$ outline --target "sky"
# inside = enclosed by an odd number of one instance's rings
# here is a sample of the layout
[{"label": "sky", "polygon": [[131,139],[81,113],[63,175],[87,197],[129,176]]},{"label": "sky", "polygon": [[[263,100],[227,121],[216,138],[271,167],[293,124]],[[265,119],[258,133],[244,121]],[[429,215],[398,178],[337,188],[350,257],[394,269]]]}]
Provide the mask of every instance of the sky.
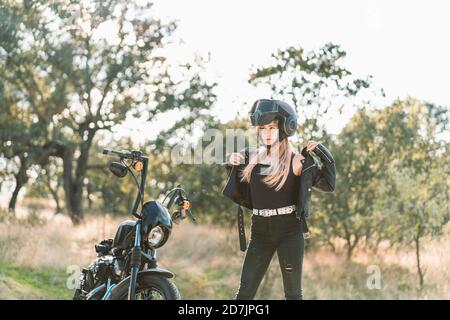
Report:
[{"label": "sky", "polygon": [[[300,46],[307,50],[315,50],[329,41],[338,44],[348,53],[343,64],[355,75],[362,77],[372,74],[374,86],[385,90],[387,97],[379,103],[388,103],[397,98],[411,96],[443,105],[450,105],[449,77],[450,73],[450,20],[448,16],[450,6],[448,1],[322,1],[293,1],[283,0],[271,1],[237,0],[219,1],[192,0],[188,1],[166,0],[155,0],[153,11],[156,17],[166,21],[177,21],[178,27],[175,36],[183,41],[170,46],[169,55],[172,62],[183,62],[196,54],[206,57],[209,53],[211,60],[207,66],[207,78],[219,83],[216,91],[218,98],[214,112],[223,122],[239,116],[245,116],[252,102],[271,93],[247,83],[250,72],[255,66],[267,65],[271,54],[281,47]],[[326,125],[330,133],[338,133],[355,110],[348,110],[344,115],[331,115]],[[152,130],[146,132],[149,137],[160,129],[156,123]],[[139,127],[139,123],[128,122],[124,128]],[[166,118],[158,124],[164,126]]]}]

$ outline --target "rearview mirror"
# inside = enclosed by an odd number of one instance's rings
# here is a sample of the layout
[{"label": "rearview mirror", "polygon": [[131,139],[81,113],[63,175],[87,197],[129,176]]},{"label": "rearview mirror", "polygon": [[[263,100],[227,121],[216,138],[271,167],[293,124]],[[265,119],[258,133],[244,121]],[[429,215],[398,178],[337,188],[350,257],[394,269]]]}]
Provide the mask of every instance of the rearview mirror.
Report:
[{"label": "rearview mirror", "polygon": [[128,169],[127,166],[119,162],[114,161],[112,162],[111,162],[109,166],[109,170],[116,176],[120,178],[126,177]]}]

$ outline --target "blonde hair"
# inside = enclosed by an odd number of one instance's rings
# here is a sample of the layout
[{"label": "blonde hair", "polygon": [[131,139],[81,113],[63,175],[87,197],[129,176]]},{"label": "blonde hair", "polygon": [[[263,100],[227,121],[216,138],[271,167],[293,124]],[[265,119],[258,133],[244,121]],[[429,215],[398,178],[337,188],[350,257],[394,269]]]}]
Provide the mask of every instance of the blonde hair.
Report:
[{"label": "blonde hair", "polygon": [[[271,174],[267,175],[262,181],[270,187],[275,187],[276,192],[280,190],[286,181],[289,173],[290,164],[291,160],[291,156],[294,152],[294,149],[287,137],[279,142],[279,150],[278,148],[279,159],[271,159],[269,168],[267,169]],[[263,148],[258,148],[257,152],[253,153],[249,158],[249,162],[246,166],[242,172],[240,181],[250,183],[251,174],[254,168],[258,162],[258,159],[265,160],[268,155],[267,150],[264,146]]]}]

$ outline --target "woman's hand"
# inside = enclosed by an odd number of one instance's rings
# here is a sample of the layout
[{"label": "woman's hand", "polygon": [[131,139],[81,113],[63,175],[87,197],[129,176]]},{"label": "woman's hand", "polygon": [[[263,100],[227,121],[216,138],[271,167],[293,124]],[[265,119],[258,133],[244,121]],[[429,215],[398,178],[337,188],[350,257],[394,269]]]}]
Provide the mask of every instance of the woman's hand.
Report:
[{"label": "woman's hand", "polygon": [[315,147],[321,142],[317,142],[315,141],[312,140],[308,141],[306,149],[307,152],[312,151],[316,148]]},{"label": "woman's hand", "polygon": [[228,163],[231,165],[235,166],[240,165],[241,159],[243,159],[243,156],[239,153],[232,153],[229,158]]}]

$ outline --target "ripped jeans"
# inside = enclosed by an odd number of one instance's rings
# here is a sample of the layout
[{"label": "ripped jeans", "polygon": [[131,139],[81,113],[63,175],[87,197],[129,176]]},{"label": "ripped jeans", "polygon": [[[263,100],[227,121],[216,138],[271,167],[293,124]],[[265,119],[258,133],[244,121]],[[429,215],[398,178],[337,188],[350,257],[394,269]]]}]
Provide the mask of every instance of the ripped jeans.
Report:
[{"label": "ripped jeans", "polygon": [[253,299],[276,250],[281,270],[284,290],[286,300],[300,300],[303,298],[301,285],[302,269],[304,250],[304,241],[301,222],[296,218],[295,212],[291,214],[266,217],[252,215],[251,236],[249,244],[246,252],[242,269],[239,289],[235,297],[236,300],[249,300]]}]

